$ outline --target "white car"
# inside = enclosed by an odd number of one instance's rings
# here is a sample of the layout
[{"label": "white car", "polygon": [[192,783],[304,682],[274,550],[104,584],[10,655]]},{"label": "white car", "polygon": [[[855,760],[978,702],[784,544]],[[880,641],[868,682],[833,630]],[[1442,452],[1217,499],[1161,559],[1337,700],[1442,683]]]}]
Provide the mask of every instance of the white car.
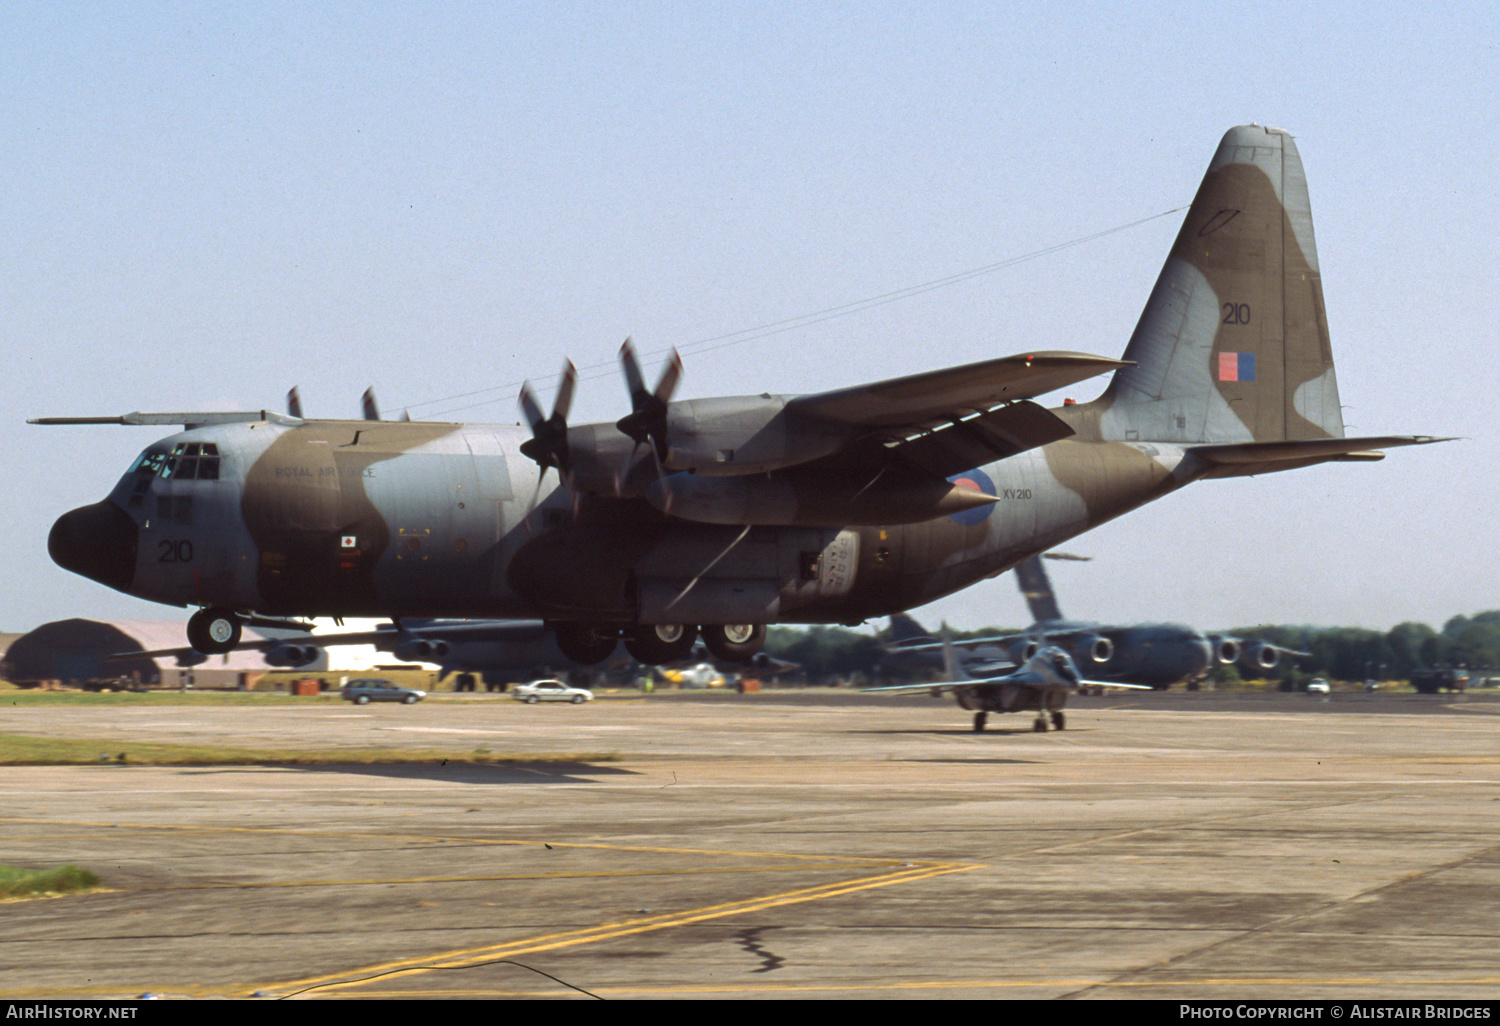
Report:
[{"label": "white car", "polygon": [[579,704],[592,700],[594,696],[590,690],[572,687],[558,680],[548,679],[536,681],[516,687],[511,693],[513,698],[532,704],[542,701],[563,701]]},{"label": "white car", "polygon": [[1330,684],[1326,678],[1319,677],[1315,677],[1307,684],[1307,690],[1309,693],[1330,694],[1331,690]]}]

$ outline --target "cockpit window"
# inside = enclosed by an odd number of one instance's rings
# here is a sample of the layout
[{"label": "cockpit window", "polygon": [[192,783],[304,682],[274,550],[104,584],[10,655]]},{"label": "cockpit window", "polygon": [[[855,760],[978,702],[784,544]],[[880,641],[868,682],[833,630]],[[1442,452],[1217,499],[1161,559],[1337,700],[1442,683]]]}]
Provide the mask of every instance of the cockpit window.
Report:
[{"label": "cockpit window", "polygon": [[159,471],[160,476],[165,479],[192,480],[218,480],[220,461],[216,443],[179,443],[166,458]]}]

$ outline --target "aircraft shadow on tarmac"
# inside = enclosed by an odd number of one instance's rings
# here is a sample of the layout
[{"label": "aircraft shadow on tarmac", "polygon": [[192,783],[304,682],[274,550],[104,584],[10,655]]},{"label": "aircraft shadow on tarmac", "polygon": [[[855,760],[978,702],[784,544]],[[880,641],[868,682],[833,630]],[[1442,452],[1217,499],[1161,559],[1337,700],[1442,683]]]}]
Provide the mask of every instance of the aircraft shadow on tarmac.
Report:
[{"label": "aircraft shadow on tarmac", "polygon": [[407,780],[426,780],[487,785],[508,784],[572,784],[597,782],[600,777],[619,775],[640,775],[633,771],[604,764],[581,761],[560,761],[554,762],[496,763],[435,762],[431,763],[336,763],[290,767],[311,772],[329,772]]}]

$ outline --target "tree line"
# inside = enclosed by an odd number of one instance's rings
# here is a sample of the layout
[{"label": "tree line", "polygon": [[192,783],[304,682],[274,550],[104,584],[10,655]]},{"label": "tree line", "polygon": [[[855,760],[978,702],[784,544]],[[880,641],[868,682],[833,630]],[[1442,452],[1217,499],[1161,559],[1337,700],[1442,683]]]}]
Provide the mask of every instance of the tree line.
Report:
[{"label": "tree line", "polygon": [[[1217,633],[1248,640],[1259,639],[1290,649],[1312,653],[1310,658],[1285,660],[1267,675],[1277,679],[1290,675],[1320,675],[1342,680],[1405,679],[1413,670],[1451,666],[1500,673],[1500,610],[1450,618],[1439,631],[1424,623],[1404,622],[1386,631],[1346,627],[1325,627],[1282,625],[1255,625]],[[902,674],[883,661],[889,627],[874,636],[835,626],[815,626],[807,628],[771,627],[765,650],[774,657],[800,663],[808,680],[845,679],[891,679]],[[954,632],[954,639],[1022,633],[1015,629],[988,628],[976,631]]]}]

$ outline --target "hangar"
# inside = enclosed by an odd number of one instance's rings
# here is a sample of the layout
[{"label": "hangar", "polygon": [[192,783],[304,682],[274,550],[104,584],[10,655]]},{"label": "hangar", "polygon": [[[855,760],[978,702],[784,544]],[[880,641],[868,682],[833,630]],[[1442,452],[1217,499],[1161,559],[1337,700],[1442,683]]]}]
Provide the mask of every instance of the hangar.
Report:
[{"label": "hangar", "polygon": [[[74,685],[113,680],[128,679],[146,686],[248,687],[249,678],[273,670],[259,651],[240,651],[213,656],[135,658],[105,662],[105,657],[119,653],[144,652],[181,647],[183,625],[179,622],[161,621],[95,620],[76,618],[48,622],[14,640],[4,654],[3,677],[21,685],[52,681]],[[314,673],[327,669],[326,655],[304,668]]]}]

